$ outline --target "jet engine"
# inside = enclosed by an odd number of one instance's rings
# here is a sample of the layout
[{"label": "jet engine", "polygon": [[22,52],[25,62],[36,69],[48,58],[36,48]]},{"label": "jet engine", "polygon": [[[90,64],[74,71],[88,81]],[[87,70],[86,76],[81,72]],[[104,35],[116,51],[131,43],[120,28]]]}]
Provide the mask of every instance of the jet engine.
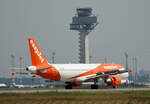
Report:
[{"label": "jet engine", "polygon": [[114,86],[112,87],[119,86],[121,84],[126,83],[128,81],[126,80],[121,80],[121,78],[119,77],[109,77],[111,78],[107,78],[105,81],[105,83],[109,86]]}]

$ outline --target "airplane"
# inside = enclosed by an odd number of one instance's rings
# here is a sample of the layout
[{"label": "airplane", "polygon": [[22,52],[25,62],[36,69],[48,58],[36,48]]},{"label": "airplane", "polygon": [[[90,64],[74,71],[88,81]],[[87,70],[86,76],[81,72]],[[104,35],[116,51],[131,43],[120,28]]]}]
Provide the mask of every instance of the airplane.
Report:
[{"label": "airplane", "polygon": [[25,88],[25,86],[21,84],[19,84],[13,83],[13,86],[11,87],[16,88]]},{"label": "airplane", "polygon": [[108,86],[113,86],[111,87],[115,88],[121,84],[126,83],[127,83],[128,79],[128,74],[131,70],[127,67],[126,68],[121,65],[112,63],[92,64],[52,64],[48,63],[42,52],[38,46],[34,38],[28,38],[29,47],[31,58],[32,65],[25,68],[28,71],[44,78],[56,81],[61,81],[65,82],[65,89],[71,89],[74,87],[82,86],[83,82],[93,82],[95,83],[91,85],[91,89],[98,89],[98,82],[100,79],[104,81]]},{"label": "airplane", "polygon": [[4,83],[0,83],[0,88],[8,88],[8,86]]}]

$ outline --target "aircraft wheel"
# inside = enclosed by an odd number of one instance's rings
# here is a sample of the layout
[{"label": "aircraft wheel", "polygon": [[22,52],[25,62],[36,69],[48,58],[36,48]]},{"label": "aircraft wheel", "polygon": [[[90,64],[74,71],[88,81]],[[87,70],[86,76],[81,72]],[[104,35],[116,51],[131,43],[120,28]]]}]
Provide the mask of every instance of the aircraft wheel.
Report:
[{"label": "aircraft wheel", "polygon": [[72,83],[70,82],[66,82],[65,89],[72,89]]},{"label": "aircraft wheel", "polygon": [[67,85],[66,84],[65,89],[72,89],[72,85]]},{"label": "aircraft wheel", "polygon": [[91,89],[98,89],[98,85],[93,84],[92,86],[91,84]]},{"label": "aircraft wheel", "polygon": [[117,86],[113,86],[113,88],[117,88]]}]

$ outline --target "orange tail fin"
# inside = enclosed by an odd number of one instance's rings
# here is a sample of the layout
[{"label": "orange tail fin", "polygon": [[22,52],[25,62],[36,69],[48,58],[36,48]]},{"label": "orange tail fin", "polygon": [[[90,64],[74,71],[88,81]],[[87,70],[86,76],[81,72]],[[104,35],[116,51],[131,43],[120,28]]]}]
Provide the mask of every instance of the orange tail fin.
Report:
[{"label": "orange tail fin", "polygon": [[48,64],[45,58],[37,44],[35,40],[36,39],[30,38],[28,38],[29,45],[31,58],[32,64],[33,65],[35,66],[44,64]]}]

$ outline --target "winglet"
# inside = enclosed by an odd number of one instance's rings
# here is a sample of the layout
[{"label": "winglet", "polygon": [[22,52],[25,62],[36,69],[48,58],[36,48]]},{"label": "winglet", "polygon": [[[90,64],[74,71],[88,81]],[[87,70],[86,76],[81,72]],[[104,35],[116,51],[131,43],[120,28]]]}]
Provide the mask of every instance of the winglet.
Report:
[{"label": "winglet", "polygon": [[31,58],[32,64],[33,65],[38,66],[36,65],[48,64],[43,54],[37,44],[35,40],[36,39],[30,38],[28,38],[29,45]]}]

